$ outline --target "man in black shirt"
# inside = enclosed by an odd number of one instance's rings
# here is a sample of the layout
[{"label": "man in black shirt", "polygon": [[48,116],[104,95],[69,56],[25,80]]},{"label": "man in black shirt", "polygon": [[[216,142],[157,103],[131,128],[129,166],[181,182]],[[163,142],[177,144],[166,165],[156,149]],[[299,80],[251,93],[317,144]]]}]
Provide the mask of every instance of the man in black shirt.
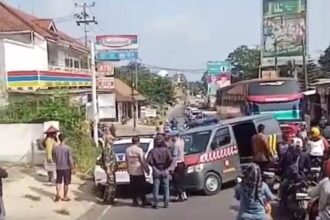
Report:
[{"label": "man in black shirt", "polygon": [[169,169],[172,163],[172,157],[170,149],[167,147],[163,139],[163,135],[157,135],[154,140],[154,147],[149,153],[147,157],[147,163],[152,167],[153,171],[153,200],[154,198],[153,208],[158,208],[158,198],[160,185],[164,185],[164,208],[168,208],[169,204]]}]

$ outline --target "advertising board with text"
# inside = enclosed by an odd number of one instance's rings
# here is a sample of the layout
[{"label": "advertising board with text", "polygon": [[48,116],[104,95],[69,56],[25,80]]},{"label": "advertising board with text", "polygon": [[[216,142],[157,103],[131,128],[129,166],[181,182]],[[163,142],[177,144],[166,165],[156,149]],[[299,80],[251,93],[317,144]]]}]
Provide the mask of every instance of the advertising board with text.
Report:
[{"label": "advertising board with text", "polygon": [[229,72],[231,68],[231,64],[229,62],[225,61],[208,61],[207,64],[207,69],[208,75],[213,74],[217,74],[225,72]]},{"label": "advertising board with text", "polygon": [[130,60],[128,61],[134,60],[138,58],[138,36],[136,35],[104,35],[100,36],[96,36],[96,46],[95,44],[96,52],[96,60],[99,61],[113,61]]},{"label": "advertising board with text", "polygon": [[115,84],[114,77],[97,77],[97,89],[102,90],[111,90],[115,88]]},{"label": "advertising board with text", "polygon": [[221,73],[217,75],[208,75],[207,79],[208,81],[208,90],[207,94],[210,96],[215,96],[217,92],[218,89],[228,86],[231,84],[231,76],[230,72],[226,72],[228,73]]},{"label": "advertising board with text", "polygon": [[302,65],[303,47],[306,43],[307,34],[306,27],[306,15],[307,5],[306,0],[263,0],[263,18],[262,39],[262,43],[261,47],[262,51],[262,55],[261,66],[266,67],[275,66],[275,58],[277,58],[277,65],[287,65],[288,62],[294,60],[297,65]]}]

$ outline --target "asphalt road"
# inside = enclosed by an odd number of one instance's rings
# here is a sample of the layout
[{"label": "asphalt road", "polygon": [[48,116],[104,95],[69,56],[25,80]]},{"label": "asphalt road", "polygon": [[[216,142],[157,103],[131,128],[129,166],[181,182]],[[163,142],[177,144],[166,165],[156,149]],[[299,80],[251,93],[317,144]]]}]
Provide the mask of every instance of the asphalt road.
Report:
[{"label": "asphalt road", "polygon": [[[233,184],[228,184],[219,194],[214,196],[194,195],[190,195],[188,201],[181,203],[170,203],[170,207],[167,209],[161,209],[156,210],[149,208],[132,207],[130,198],[125,197],[117,199],[117,204],[111,207],[97,206],[86,214],[81,220],[89,219],[102,220],[114,219],[133,220],[137,220],[141,219],[146,220],[167,220],[172,219],[177,220],[181,219],[198,220],[202,220],[207,218],[212,219],[232,220],[236,218],[238,203],[233,197]],[[183,105],[177,107],[169,114],[169,118],[177,117],[181,124],[184,120],[183,115]],[[285,219],[285,218],[277,216],[275,219]],[[151,199],[151,194],[147,196]],[[126,194],[128,189],[126,189]]]}]

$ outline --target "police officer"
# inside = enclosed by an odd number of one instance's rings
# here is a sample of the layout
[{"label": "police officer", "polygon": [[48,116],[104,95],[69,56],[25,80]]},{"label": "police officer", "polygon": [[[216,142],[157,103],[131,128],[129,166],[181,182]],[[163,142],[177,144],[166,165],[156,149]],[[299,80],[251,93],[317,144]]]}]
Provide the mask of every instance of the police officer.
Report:
[{"label": "police officer", "polygon": [[110,137],[110,135],[105,135],[105,142],[103,147],[102,156],[103,169],[106,171],[107,179],[106,185],[103,197],[103,202],[106,204],[110,205],[114,204],[115,200],[116,187],[116,183],[115,174],[117,167],[116,159],[112,149],[113,137]]}]

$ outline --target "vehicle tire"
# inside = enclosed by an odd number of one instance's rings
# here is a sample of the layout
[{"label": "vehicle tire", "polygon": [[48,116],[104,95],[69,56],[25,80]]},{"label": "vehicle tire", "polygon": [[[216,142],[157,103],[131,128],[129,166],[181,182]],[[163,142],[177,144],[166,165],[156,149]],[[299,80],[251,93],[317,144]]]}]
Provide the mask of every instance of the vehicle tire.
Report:
[{"label": "vehicle tire", "polygon": [[217,194],[221,189],[222,185],[222,182],[221,177],[217,174],[213,172],[210,172],[206,174],[204,179],[203,190],[204,194],[209,196]]}]

